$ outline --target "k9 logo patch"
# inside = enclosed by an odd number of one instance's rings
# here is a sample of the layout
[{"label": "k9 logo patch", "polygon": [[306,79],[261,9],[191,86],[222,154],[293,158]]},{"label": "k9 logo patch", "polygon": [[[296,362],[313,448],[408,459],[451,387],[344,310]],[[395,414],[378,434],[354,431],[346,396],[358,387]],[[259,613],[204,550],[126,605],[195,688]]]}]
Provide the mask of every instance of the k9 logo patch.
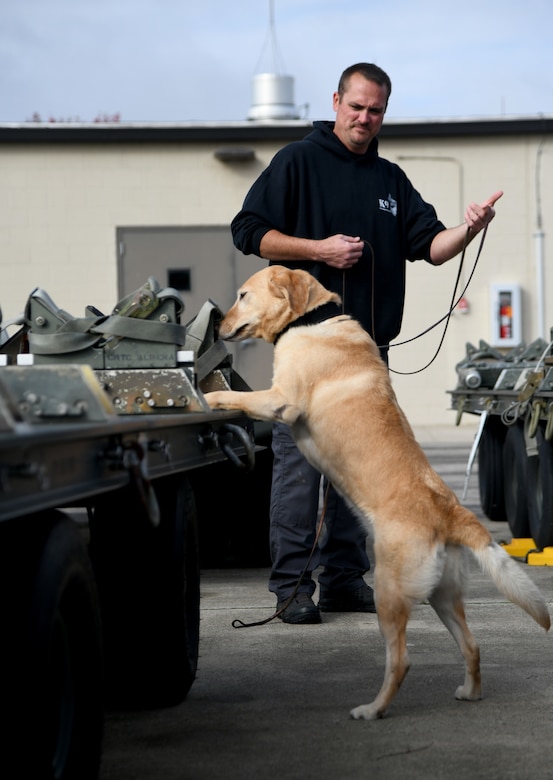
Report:
[{"label": "k9 logo patch", "polygon": [[393,216],[397,216],[397,201],[389,194],[387,198],[379,198],[379,210],[390,212]]}]

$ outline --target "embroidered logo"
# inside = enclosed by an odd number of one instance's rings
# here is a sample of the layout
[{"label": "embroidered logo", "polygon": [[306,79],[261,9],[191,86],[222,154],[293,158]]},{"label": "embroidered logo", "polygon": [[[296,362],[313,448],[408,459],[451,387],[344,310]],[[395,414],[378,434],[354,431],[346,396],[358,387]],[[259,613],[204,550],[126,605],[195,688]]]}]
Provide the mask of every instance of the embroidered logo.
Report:
[{"label": "embroidered logo", "polygon": [[387,198],[379,198],[379,210],[390,212],[393,216],[397,216],[397,201],[389,194]]}]

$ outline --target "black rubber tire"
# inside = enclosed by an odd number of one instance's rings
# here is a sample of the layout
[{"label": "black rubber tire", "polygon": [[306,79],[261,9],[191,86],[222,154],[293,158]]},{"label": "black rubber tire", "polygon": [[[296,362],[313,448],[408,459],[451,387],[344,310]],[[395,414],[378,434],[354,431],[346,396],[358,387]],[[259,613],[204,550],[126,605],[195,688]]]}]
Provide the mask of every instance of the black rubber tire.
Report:
[{"label": "black rubber tire", "polygon": [[553,546],[553,443],[545,439],[544,429],[541,425],[537,427],[536,440],[538,451],[538,457],[530,459],[528,474],[528,489],[530,534],[539,549]]},{"label": "black rubber tire", "polygon": [[155,685],[155,696],[164,706],[181,702],[185,699],[195,679],[199,652],[200,604],[200,574],[197,518],[194,495],[188,479],[177,477],[158,481],[156,491],[161,510],[160,539],[158,563],[158,584],[157,593],[151,603],[151,614],[156,623],[157,634],[149,639],[155,647],[150,649],[148,659],[154,658],[160,667],[157,671]]},{"label": "black rubber tire", "polygon": [[131,488],[101,498],[96,504],[91,522],[91,555],[99,587],[104,628],[108,706],[114,707],[163,707],[178,704],[185,699],[195,678],[198,660],[200,587],[197,527],[194,498],[188,479],[178,475],[155,481],[155,490],[160,510],[160,523],[156,528],[152,525],[136,492]]},{"label": "black rubber tire", "polygon": [[508,427],[503,450],[503,458],[506,518],[510,528],[513,538],[530,538],[527,485],[528,479],[528,458],[526,449],[523,423],[517,422]]},{"label": "black rubber tire", "polygon": [[[11,627],[17,634],[3,633],[3,644],[10,643],[11,668],[3,670],[10,678],[3,692],[3,706],[11,715],[8,732],[3,730],[2,764],[8,762],[1,776],[43,778],[96,780],[99,770],[104,718],[102,642],[99,605],[94,577],[82,532],[72,521],[56,510],[41,515],[17,520],[20,527],[8,544],[11,561],[3,560],[2,589],[6,583],[6,572],[10,571]],[[23,550],[23,555],[17,554],[17,543]]]},{"label": "black rubber tire", "polygon": [[504,444],[507,431],[506,427],[498,416],[492,416],[487,419],[479,446],[478,453],[478,474],[480,499],[482,510],[489,520],[502,522],[506,521],[505,495],[503,457]]}]

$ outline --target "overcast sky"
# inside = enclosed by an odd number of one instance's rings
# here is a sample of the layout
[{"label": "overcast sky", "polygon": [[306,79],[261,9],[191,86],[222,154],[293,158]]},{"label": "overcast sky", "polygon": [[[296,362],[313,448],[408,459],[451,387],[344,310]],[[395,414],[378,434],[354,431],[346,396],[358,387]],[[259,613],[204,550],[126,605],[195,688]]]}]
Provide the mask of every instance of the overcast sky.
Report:
[{"label": "overcast sky", "polygon": [[333,118],[331,98],[342,69],[358,61],[374,61],[388,72],[394,85],[387,118],[531,116],[553,113],[553,2],[549,0],[486,0],[472,3],[444,0],[272,0],[234,0],[0,0],[0,122],[25,122],[36,113],[43,119],[92,121],[99,115],[119,115],[121,121],[171,122],[213,120],[245,120],[251,105],[252,76],[262,71],[294,76],[294,103],[302,108],[301,115],[311,119]]}]

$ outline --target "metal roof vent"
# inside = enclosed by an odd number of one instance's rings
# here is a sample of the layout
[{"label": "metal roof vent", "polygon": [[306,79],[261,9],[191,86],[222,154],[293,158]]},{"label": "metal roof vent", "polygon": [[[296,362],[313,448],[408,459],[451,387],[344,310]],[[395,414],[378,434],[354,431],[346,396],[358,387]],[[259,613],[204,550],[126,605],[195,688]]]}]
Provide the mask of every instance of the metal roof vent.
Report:
[{"label": "metal roof vent", "polygon": [[292,76],[269,73],[261,73],[254,76],[252,82],[252,104],[248,114],[248,120],[277,120],[300,119],[300,113],[294,103],[294,80]]},{"label": "metal roof vent", "polygon": [[[275,29],[273,0],[269,1],[269,28],[267,38],[256,70],[258,74],[253,76],[252,85],[252,104],[248,114],[248,120],[287,120],[300,118],[300,110],[294,104],[294,78],[289,75],[281,75],[284,69],[278,66],[282,61],[278,47]],[[270,50],[271,65],[261,65],[261,61],[267,57],[267,46]]]}]

